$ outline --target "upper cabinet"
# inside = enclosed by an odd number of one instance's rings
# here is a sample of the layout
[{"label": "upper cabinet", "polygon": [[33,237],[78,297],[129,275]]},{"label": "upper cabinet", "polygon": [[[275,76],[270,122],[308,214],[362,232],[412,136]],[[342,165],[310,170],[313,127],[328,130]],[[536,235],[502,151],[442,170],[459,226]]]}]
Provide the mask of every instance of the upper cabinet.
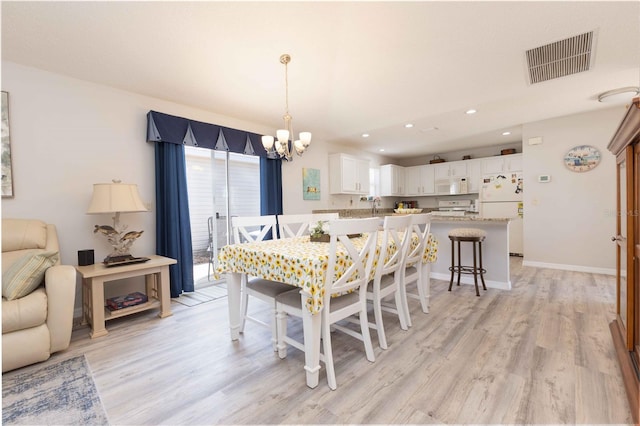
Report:
[{"label": "upper cabinet", "polygon": [[380,167],[380,196],[399,196],[406,195],[405,188],[405,169],[403,166],[391,165],[384,165]]},{"label": "upper cabinet", "polygon": [[469,160],[465,160],[467,166],[468,188],[468,193],[479,193],[481,185],[482,171],[482,159],[471,159]]},{"label": "upper cabinet", "polygon": [[[468,193],[479,193],[483,174],[522,172],[522,154],[513,154],[493,157],[481,158],[448,162],[418,166],[404,167],[396,165],[385,165],[380,167],[380,196],[424,196],[437,195],[437,182],[442,186],[459,180],[466,177]],[[331,166],[331,182],[340,177]],[[362,193],[353,191],[334,192],[333,185],[330,193]]]},{"label": "upper cabinet", "polygon": [[369,160],[362,159],[357,157],[339,153],[340,154],[329,154],[330,194],[352,194],[367,195],[369,191]]},{"label": "upper cabinet", "polygon": [[435,181],[434,167],[427,165],[420,166],[405,167],[405,195],[410,196],[416,196],[435,195]]},{"label": "upper cabinet", "polygon": [[501,156],[482,158],[482,174],[488,174],[506,172],[517,172],[522,171],[522,154],[513,154]]},{"label": "upper cabinet", "polygon": [[442,180],[447,180],[451,178],[462,177],[467,177],[467,161],[456,161],[437,164],[433,165],[435,177],[435,181]]}]

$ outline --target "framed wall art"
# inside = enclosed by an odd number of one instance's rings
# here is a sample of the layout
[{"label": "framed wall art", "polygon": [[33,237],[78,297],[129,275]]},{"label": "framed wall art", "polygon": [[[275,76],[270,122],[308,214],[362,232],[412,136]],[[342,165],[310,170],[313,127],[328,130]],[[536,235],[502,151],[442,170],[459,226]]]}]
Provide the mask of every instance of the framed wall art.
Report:
[{"label": "framed wall art", "polygon": [[320,200],[320,169],[302,168],[303,176],[303,200]]},{"label": "framed wall art", "polygon": [[9,120],[9,99],[8,92],[2,91],[1,94],[1,141],[2,145],[1,152],[1,186],[2,198],[13,198],[14,195],[13,186],[12,165]]}]

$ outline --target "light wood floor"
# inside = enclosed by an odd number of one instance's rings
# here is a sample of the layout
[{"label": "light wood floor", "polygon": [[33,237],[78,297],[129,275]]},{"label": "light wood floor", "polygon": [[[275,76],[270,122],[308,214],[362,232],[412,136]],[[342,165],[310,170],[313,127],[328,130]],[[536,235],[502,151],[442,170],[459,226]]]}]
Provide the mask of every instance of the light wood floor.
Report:
[{"label": "light wood floor", "polygon": [[[318,388],[309,390],[305,384],[302,353],[290,347],[287,359],[281,361],[271,349],[268,330],[251,323],[237,343],[229,340],[226,298],[191,307],[172,302],[173,316],[161,320],[152,312],[107,322],[108,335],[91,341],[86,327],[74,331],[71,348],[46,362],[54,362],[79,354],[86,354],[108,416],[113,424],[257,424],[300,423],[399,424],[488,423],[493,424],[632,423],[608,327],[614,316],[614,278],[610,276],[522,267],[520,259],[512,258],[512,292],[490,289],[477,298],[472,286],[462,286],[449,293],[444,281],[432,281],[431,314],[422,314],[416,300],[410,300],[414,326],[404,333],[391,313],[385,317],[389,350],[376,349],[376,363],[367,362],[361,342],[336,331],[333,340],[338,389],[330,391],[322,369]],[[267,315],[260,302],[255,302],[255,315]],[[293,333],[301,327],[294,324],[290,328]],[[377,346],[377,335],[371,334]]]}]

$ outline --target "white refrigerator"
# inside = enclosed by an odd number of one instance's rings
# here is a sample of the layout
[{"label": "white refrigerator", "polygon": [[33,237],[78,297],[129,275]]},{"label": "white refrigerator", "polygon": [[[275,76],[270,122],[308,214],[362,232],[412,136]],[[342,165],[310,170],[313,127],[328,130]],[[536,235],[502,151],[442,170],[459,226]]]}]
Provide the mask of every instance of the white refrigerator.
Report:
[{"label": "white refrigerator", "polygon": [[486,218],[508,218],[512,219],[509,225],[509,254],[523,256],[523,203],[522,193],[523,189],[522,172],[499,173],[484,175],[481,180],[480,197],[480,214]]}]

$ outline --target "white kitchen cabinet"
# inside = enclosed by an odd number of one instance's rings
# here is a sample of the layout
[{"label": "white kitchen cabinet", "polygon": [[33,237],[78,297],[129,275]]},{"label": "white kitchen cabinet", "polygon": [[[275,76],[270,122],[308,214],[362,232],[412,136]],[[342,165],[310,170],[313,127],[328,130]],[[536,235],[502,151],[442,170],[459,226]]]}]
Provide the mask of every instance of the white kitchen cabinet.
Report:
[{"label": "white kitchen cabinet", "polygon": [[405,195],[410,196],[416,196],[435,195],[435,181],[434,166],[423,165],[421,166],[405,167]]},{"label": "white kitchen cabinet", "polygon": [[380,196],[401,196],[406,195],[405,190],[405,168],[401,166],[389,164],[380,166]]},{"label": "white kitchen cabinet", "polygon": [[441,163],[433,165],[434,172],[434,176],[435,180],[445,180],[449,179],[449,164],[447,163]]},{"label": "white kitchen cabinet", "polygon": [[330,194],[352,194],[367,195],[369,191],[369,160],[362,159],[354,156],[339,153],[329,155],[329,178]]},{"label": "white kitchen cabinet", "polygon": [[505,172],[518,172],[522,171],[522,154],[512,154],[510,155],[506,155],[486,158],[482,159],[482,174],[489,174]]},{"label": "white kitchen cabinet", "polygon": [[468,193],[479,193],[481,185],[482,171],[482,159],[473,159],[469,160],[465,160],[467,171]]},{"label": "white kitchen cabinet", "polygon": [[462,161],[458,161],[450,162],[450,177],[468,177],[468,169],[467,171],[468,160],[464,160]]},{"label": "white kitchen cabinet", "polygon": [[505,163],[506,168],[505,171],[514,172],[521,172],[523,169],[523,161],[522,154],[514,154],[505,156]]},{"label": "white kitchen cabinet", "polygon": [[451,178],[462,177],[467,177],[467,165],[468,159],[463,161],[455,161],[451,162],[441,163],[434,165],[435,180],[446,180]]}]

